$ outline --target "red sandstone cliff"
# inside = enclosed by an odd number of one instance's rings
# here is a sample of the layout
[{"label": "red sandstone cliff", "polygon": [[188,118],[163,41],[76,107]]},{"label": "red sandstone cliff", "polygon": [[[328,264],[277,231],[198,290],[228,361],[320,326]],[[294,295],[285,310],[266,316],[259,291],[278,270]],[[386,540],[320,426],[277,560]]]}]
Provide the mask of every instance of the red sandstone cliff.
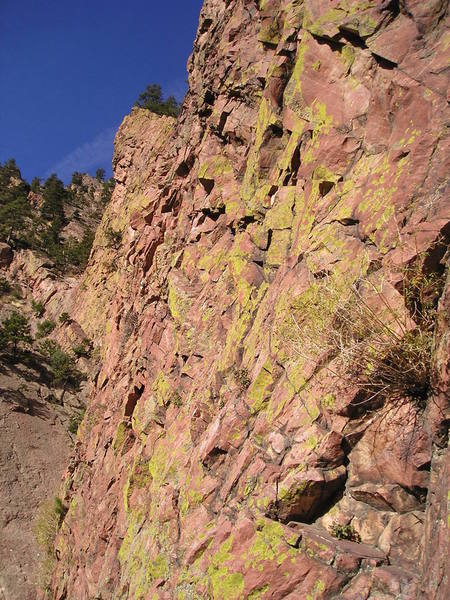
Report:
[{"label": "red sandstone cliff", "polygon": [[[445,271],[449,233],[447,105],[448,13],[445,1],[205,0],[189,70],[190,88],[178,123],[135,109],[118,131],[114,160],[117,188],[104,220],[81,288],[76,293],[77,320],[102,340],[102,365],[63,488],[68,511],[55,542],[55,569],[46,597],[58,599],[331,599],[448,598],[446,510],[449,334],[448,325],[449,294]],[[426,355],[405,341],[417,340],[425,319],[407,290],[430,287],[440,295],[429,371],[409,359]],[[105,249],[102,237],[109,223],[123,232],[120,249]],[[372,379],[377,369],[388,371],[382,387]],[[355,329],[359,322],[366,326],[369,310],[374,328]],[[420,384],[408,371],[426,373]],[[349,351],[349,337],[361,355]],[[370,345],[377,331],[381,340]]]}]

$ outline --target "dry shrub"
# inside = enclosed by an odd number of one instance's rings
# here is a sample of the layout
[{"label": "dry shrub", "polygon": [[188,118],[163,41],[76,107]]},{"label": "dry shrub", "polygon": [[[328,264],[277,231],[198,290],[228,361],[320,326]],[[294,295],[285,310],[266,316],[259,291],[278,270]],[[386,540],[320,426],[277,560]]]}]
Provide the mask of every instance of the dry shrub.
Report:
[{"label": "dry shrub", "polygon": [[34,534],[37,542],[42,550],[43,554],[37,574],[37,584],[42,590],[47,590],[51,575],[56,562],[54,550],[54,541],[67,511],[59,497],[55,497],[53,500],[49,500],[40,505],[36,517],[34,525]]},{"label": "dry shrub", "polygon": [[442,278],[434,273],[427,275],[422,272],[419,261],[414,265],[403,269],[399,293],[385,281],[370,277],[361,278],[350,284],[341,276],[329,275],[315,282],[292,306],[291,316],[295,325],[291,336],[292,348],[297,355],[325,366],[337,377],[356,383],[363,393],[362,403],[368,403],[376,398],[381,401],[410,398],[423,408],[429,393],[431,359],[434,327],[438,299],[441,292]]},{"label": "dry shrub", "polygon": [[340,540],[345,540],[352,541],[357,543],[361,543],[361,537],[355,529],[351,524],[344,525],[334,522],[331,526],[329,531],[334,537]]}]

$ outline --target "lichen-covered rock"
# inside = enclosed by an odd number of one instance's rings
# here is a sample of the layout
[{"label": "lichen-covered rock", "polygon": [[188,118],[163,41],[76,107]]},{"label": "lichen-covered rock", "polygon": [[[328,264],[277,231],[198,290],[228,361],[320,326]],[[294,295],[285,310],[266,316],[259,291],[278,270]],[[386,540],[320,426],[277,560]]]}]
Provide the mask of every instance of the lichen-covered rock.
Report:
[{"label": "lichen-covered rock", "polygon": [[[448,590],[443,531],[446,409],[448,324],[442,316],[432,377],[419,389],[402,388],[389,402],[389,383],[372,391],[360,386],[372,369],[368,358],[363,369],[343,376],[347,333],[363,322],[353,339],[357,344],[369,336],[367,316],[382,345],[387,329],[396,341],[413,338],[421,324],[408,299],[408,276],[418,266],[421,280],[442,283],[449,235],[447,104],[446,97],[446,3],[256,0],[205,0],[189,70],[190,88],[178,122],[134,109],[118,131],[114,162],[117,187],[98,233],[84,281],[74,295],[80,325],[102,341],[102,364],[83,424],[73,470],[68,474],[67,501],[73,503],[57,541],[59,559],[51,583],[53,598],[237,599],[416,598],[447,598]],[[122,232],[117,248],[107,247],[107,227]],[[349,325],[348,311],[356,292],[360,315]],[[439,537],[439,553],[432,554],[432,535]],[[383,354],[384,367],[394,363]]]}]

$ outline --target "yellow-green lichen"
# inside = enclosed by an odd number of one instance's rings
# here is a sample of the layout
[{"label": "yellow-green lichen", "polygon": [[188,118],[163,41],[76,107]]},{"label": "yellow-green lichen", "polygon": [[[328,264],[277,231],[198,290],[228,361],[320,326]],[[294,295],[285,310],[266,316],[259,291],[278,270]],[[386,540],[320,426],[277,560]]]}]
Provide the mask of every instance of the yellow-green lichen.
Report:
[{"label": "yellow-green lichen", "polygon": [[170,312],[172,317],[177,324],[182,324],[191,305],[191,300],[182,290],[177,288],[174,282],[169,280],[168,289],[168,303]]},{"label": "yellow-green lichen", "polygon": [[285,534],[283,527],[280,523],[266,519],[260,519],[257,523],[257,530],[255,534],[253,542],[248,550],[242,555],[246,569],[252,568],[262,572],[264,569],[264,564],[268,561],[275,561],[279,565],[289,558],[296,557],[297,551],[286,543]]},{"label": "yellow-green lichen", "polygon": [[152,388],[154,392],[159,406],[164,406],[168,404],[173,394],[173,391],[170,385],[163,372],[159,371],[152,385]]},{"label": "yellow-green lichen", "polygon": [[116,433],[115,438],[113,444],[113,450],[115,454],[118,454],[121,450],[125,441],[127,433],[127,422],[121,422],[118,427]]},{"label": "yellow-green lichen", "polygon": [[325,588],[325,584],[323,580],[317,579],[319,580],[316,580],[310,593],[307,593],[306,598],[306,600],[315,600],[318,598],[322,596],[322,592],[323,592]]},{"label": "yellow-green lichen", "polygon": [[269,399],[270,391],[269,391],[273,383],[273,366],[269,359],[261,369],[255,380],[254,380],[249,389],[248,396],[251,408],[251,412],[255,414],[263,410]]},{"label": "yellow-green lichen", "polygon": [[274,205],[266,214],[264,225],[264,229],[289,229],[292,224],[293,214],[292,210],[295,202],[295,194],[296,190],[295,186],[282,188],[282,191],[276,193],[274,197]]},{"label": "yellow-green lichen", "polygon": [[229,562],[232,558],[231,552],[233,541],[233,536],[229,536],[212,558],[208,570],[208,574],[212,589],[212,594],[213,600],[237,600],[241,596],[244,586],[244,578],[242,573],[231,571],[225,563]]},{"label": "yellow-green lichen", "polygon": [[261,600],[266,592],[269,590],[270,586],[271,585],[267,584],[265,585],[260,587],[251,592],[248,596],[248,600]]},{"label": "yellow-green lichen", "polygon": [[125,511],[128,512],[129,508],[129,499],[132,493],[135,488],[144,488],[150,485],[151,481],[151,475],[150,475],[147,462],[137,457],[136,457],[129,475],[123,489],[123,498]]},{"label": "yellow-green lichen", "polygon": [[198,178],[201,180],[209,180],[213,181],[219,177],[232,173],[233,171],[232,165],[226,157],[222,155],[218,155],[210,158],[200,165],[198,172]]},{"label": "yellow-green lichen", "polygon": [[269,267],[273,267],[280,266],[286,258],[290,246],[291,238],[291,234],[289,230],[283,229],[285,230],[277,230],[273,231],[270,245],[266,257],[266,265]]}]

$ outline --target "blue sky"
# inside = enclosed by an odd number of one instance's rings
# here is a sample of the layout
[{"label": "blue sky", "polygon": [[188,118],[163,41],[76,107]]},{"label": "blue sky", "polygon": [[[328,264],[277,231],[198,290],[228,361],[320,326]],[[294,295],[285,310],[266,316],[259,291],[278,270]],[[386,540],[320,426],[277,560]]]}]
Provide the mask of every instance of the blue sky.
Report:
[{"label": "blue sky", "polygon": [[0,0],[0,163],[14,156],[24,176],[30,181],[33,176],[44,178],[54,171],[67,182],[74,170],[94,173],[98,167],[104,167],[110,175],[113,137],[121,121],[148,83],[160,83],[166,96],[172,94],[181,99],[186,91],[186,63],[194,41],[202,0],[43,0]]}]

